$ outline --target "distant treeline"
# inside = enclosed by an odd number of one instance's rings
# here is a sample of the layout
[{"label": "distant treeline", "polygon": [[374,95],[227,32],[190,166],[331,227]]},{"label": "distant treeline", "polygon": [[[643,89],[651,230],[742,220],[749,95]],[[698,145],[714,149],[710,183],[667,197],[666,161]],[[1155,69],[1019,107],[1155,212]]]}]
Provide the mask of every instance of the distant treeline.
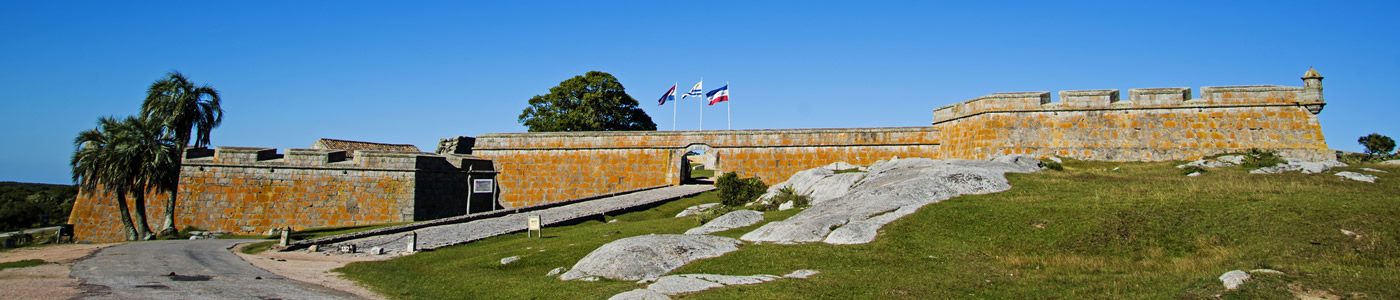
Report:
[{"label": "distant treeline", "polygon": [[0,182],[0,231],[6,231],[36,227],[44,225],[62,224],[66,223],[77,193],[76,188],[70,185],[8,182]]}]

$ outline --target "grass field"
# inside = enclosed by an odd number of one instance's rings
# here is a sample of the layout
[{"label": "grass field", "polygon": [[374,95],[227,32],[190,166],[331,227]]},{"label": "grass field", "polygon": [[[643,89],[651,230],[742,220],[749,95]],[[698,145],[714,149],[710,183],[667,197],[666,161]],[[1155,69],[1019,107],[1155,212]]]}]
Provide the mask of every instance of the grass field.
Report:
[{"label": "grass field", "polygon": [[[1172,298],[1291,299],[1296,292],[1382,299],[1400,298],[1400,208],[1400,168],[1369,166],[1387,171],[1376,184],[1346,181],[1330,174],[1251,175],[1239,168],[1212,169],[1201,177],[1183,177],[1172,163],[1114,163],[1066,161],[1064,171],[1009,175],[1014,189],[1001,193],[961,197],[928,206],[885,227],[873,243],[847,246],[750,244],[724,256],[690,263],[672,274],[703,273],[734,275],[783,274],[802,268],[823,272],[808,279],[786,279],[758,285],[725,287],[685,296],[704,299],[863,298],[923,299],[928,298]],[[693,218],[670,218],[688,205],[719,201],[709,193],[618,217],[615,223],[596,221],[545,230],[545,238],[528,239],[522,234],[498,237],[386,261],[353,263],[339,270],[388,297],[409,299],[472,298],[602,298],[646,285],[620,281],[564,282],[544,275],[555,267],[569,267],[596,247],[619,238],[652,233],[679,233],[698,224]],[[1217,277],[1229,270],[1276,269],[1285,275],[1258,274],[1238,291],[1224,291]],[[757,225],[718,233],[735,238]],[[766,214],[769,221],[789,217],[797,211]],[[521,261],[500,266],[498,259],[521,255]],[[1343,235],[1345,229],[1360,237]]]},{"label": "grass field", "polygon": [[38,259],[28,259],[24,260],[0,263],[0,270],[11,268],[21,268],[34,266],[41,265],[45,263],[45,261]]},{"label": "grass field", "polygon": [[702,169],[698,169],[690,171],[690,178],[715,178],[714,170]]}]

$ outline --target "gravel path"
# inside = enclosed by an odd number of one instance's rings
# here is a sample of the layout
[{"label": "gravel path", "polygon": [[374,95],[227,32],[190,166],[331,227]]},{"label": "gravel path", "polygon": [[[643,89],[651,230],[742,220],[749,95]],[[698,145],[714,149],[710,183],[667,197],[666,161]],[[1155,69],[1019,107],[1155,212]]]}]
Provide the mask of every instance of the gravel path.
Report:
[{"label": "gravel path", "polygon": [[[475,220],[467,222],[415,229],[418,250],[438,248],[526,230],[528,216],[540,215],[542,226],[547,226],[663,202],[678,199],[714,189],[712,185],[683,185],[649,190],[544,209],[513,214],[492,218]],[[408,233],[394,233],[351,240],[322,246],[320,251],[325,252],[337,249],[340,245],[353,244],[358,250],[356,255],[365,255],[373,247],[382,247],[385,255],[405,252],[409,240]]]},{"label": "gravel path", "polygon": [[70,276],[84,282],[79,288],[86,291],[82,297],[89,299],[359,299],[356,295],[286,278],[256,267],[228,250],[234,244],[260,241],[253,240],[211,239],[207,240],[170,240],[127,243],[98,250],[92,257],[79,261],[72,267]]}]

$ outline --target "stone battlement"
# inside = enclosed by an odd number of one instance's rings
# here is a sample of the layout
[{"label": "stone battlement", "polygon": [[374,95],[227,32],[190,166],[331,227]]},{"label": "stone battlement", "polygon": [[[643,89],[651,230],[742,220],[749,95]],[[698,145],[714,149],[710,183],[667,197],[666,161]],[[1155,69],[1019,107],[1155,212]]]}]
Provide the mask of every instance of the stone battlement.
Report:
[{"label": "stone battlement", "polygon": [[347,151],[322,149],[287,149],[285,154],[279,154],[275,148],[245,147],[229,147],[225,146],[213,149],[199,148],[187,148],[183,161],[184,166],[231,166],[358,170],[438,171],[483,170],[491,170],[490,160],[474,156],[454,154],[441,155],[432,153],[371,150],[355,150],[352,156],[347,156]]},{"label": "stone battlement", "polygon": [[1059,102],[1051,102],[1050,92],[1030,92],[996,93],[934,109],[933,125],[988,112],[1072,111],[1085,110],[1121,110],[1175,108],[1261,106],[1305,106],[1315,114],[1320,112],[1323,104],[1320,84],[1315,87],[1302,87],[1263,85],[1201,87],[1202,99],[1192,98],[1192,90],[1187,87],[1130,89],[1128,99],[1120,99],[1118,89],[1094,90],[1077,90],[1059,91]]},{"label": "stone battlement", "polygon": [[494,133],[477,136],[471,151],[526,149],[582,149],[681,148],[693,144],[705,144],[717,147],[849,146],[864,145],[927,144],[936,136],[936,130],[926,127],[890,127],[884,128],[781,129],[765,130],[658,131],[563,132],[517,133]]},{"label": "stone battlement", "polygon": [[[374,150],[356,150],[348,156],[345,150],[311,149],[289,149],[279,154],[275,148],[245,147],[218,147],[214,149],[187,148],[181,165],[176,216],[178,225],[250,235],[265,234],[271,229],[290,228],[294,230],[333,226],[351,226],[395,222],[420,221],[498,209],[494,193],[475,192],[470,188],[473,180],[493,180],[497,175],[492,161],[471,155]],[[81,193],[76,201],[70,219],[79,240],[106,242],[123,240],[111,194],[100,190],[96,193]],[[151,192],[147,197],[147,215],[157,217],[164,213],[164,204],[168,197]]]}]

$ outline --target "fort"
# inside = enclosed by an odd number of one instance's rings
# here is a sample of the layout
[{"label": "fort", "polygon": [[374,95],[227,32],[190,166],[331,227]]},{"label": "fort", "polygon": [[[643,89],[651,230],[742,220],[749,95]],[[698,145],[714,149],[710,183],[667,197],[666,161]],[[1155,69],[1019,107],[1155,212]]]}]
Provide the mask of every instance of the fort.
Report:
[{"label": "fort", "polygon": [[[1118,90],[1060,91],[1058,102],[1052,102],[1049,92],[997,93],[934,109],[930,126],[876,128],[612,132],[503,133],[441,139],[436,153],[361,150],[291,149],[284,156],[273,149],[222,147],[213,150],[191,149],[185,155],[180,184],[177,225],[243,233],[258,233],[280,227],[302,228],[434,219],[492,209],[528,207],[603,194],[617,193],[686,183],[690,152],[704,152],[717,174],[732,171],[743,177],[755,176],[772,185],[795,172],[840,161],[862,166],[897,157],[922,157],[936,159],[986,159],[1009,153],[1110,161],[1150,161],[1183,160],[1256,148],[1274,151],[1285,157],[1313,161],[1335,159],[1326,144],[1316,115],[1325,107],[1320,74],[1311,69],[1303,75],[1303,87],[1255,85],[1200,88],[1201,98],[1194,98],[1190,87],[1130,89],[1125,100]],[[111,196],[80,195],[71,217],[78,240],[115,241],[122,236]],[[162,196],[153,196],[148,215],[160,216]],[[488,194],[472,192],[486,179]]]}]

